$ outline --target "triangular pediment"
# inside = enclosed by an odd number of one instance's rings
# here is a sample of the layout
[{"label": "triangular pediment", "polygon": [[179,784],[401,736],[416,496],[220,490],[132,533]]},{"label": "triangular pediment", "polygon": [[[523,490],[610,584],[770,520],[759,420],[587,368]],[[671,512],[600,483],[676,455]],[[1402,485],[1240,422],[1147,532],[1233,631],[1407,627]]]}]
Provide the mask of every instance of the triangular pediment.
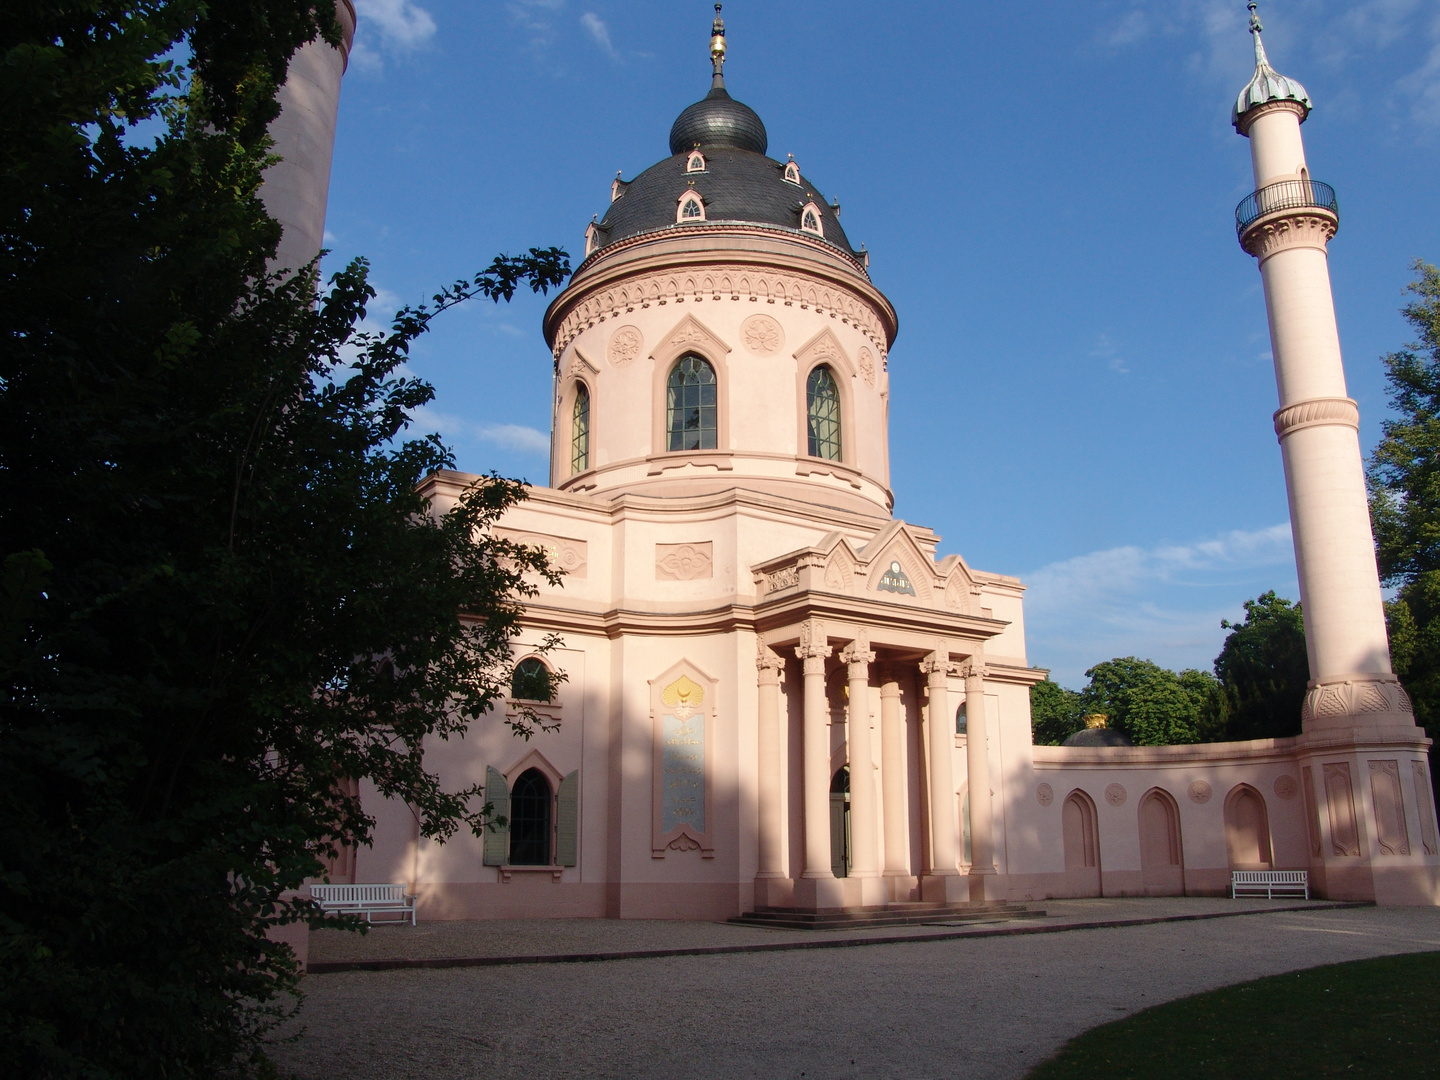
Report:
[{"label": "triangular pediment", "polygon": [[935,567],[932,559],[901,521],[892,521],[865,545],[859,555],[866,573],[866,590],[886,597],[929,605],[933,602]]},{"label": "triangular pediment", "polygon": [[822,362],[828,363],[839,371],[852,378],[856,375],[857,369],[853,361],[848,355],[836,336],[830,329],[826,328],[810,339],[793,354],[803,367]]},{"label": "triangular pediment", "polygon": [[577,346],[572,351],[572,358],[567,371],[567,377],[576,378],[598,375],[601,370],[585,356]]},{"label": "triangular pediment", "polygon": [[651,356],[659,365],[666,365],[684,353],[695,352],[711,360],[718,360],[732,350],[724,341],[694,316],[687,314],[669,331],[661,337]]}]

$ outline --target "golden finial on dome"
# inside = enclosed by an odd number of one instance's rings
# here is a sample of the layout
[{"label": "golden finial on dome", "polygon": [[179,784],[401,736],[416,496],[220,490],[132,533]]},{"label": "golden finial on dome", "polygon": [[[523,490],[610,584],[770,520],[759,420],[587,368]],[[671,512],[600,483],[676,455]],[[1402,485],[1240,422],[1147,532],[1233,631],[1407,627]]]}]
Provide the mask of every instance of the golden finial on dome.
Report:
[{"label": "golden finial on dome", "polygon": [[714,75],[717,85],[723,85],[723,68],[726,52],[726,47],[724,23],[720,13],[722,6],[719,2],[715,6],[716,15],[712,25],[712,36],[710,44],[710,51],[714,68]]}]

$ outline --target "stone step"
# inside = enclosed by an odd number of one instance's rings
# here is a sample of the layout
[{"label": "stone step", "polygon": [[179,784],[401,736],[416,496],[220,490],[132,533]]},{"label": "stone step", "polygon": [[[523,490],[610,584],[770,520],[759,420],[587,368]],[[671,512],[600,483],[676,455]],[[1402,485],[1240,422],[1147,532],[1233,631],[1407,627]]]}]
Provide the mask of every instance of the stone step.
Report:
[{"label": "stone step", "polygon": [[911,925],[935,924],[950,925],[976,921],[1044,918],[1045,911],[1006,902],[964,903],[899,902],[885,906],[814,911],[792,908],[761,907],[728,920],[732,924],[791,929],[857,929]]}]

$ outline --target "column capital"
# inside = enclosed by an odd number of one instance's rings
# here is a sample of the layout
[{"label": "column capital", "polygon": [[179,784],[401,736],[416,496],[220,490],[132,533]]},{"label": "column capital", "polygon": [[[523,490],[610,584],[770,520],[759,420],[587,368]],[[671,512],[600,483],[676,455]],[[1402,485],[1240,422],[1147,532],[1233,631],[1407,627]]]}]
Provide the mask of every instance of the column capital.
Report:
[{"label": "column capital", "polygon": [[[852,678],[866,677],[869,664],[875,661],[877,654],[869,649],[868,634],[862,630],[856,638],[840,652],[840,659],[852,668],[849,673]],[[858,665],[860,671],[855,670]]]},{"label": "column capital", "polygon": [[960,665],[947,657],[933,652],[920,662],[919,667],[922,672],[928,676],[928,680],[931,684],[942,683],[950,676],[958,674]]},{"label": "column capital", "polygon": [[982,680],[988,677],[988,669],[985,663],[983,655],[975,654],[965,659],[958,665],[961,676],[967,680],[972,679],[978,679]]},{"label": "column capital", "polygon": [[757,652],[756,663],[761,683],[767,683],[777,681],[785,666],[785,660],[766,645],[762,639],[757,638]]},{"label": "column capital", "polygon": [[828,645],[823,624],[819,619],[810,619],[800,625],[800,640],[795,650],[796,657],[804,660],[829,658],[834,650]]}]

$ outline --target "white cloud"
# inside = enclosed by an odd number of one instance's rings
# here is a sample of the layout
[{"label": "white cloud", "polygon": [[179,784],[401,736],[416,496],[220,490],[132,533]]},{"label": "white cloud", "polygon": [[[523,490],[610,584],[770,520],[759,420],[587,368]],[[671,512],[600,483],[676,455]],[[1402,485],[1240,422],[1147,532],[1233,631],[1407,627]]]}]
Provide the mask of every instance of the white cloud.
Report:
[{"label": "white cloud", "polygon": [[517,452],[548,456],[550,448],[550,440],[548,435],[536,429],[520,425],[511,424],[487,425],[477,425],[476,435],[480,440],[492,443]]},{"label": "white cloud", "polygon": [[415,411],[414,418],[417,425],[451,438],[473,440],[491,444],[516,453],[548,458],[550,447],[549,435],[537,429],[517,424],[499,424],[477,423],[456,415],[442,412],[428,406]]},{"label": "white cloud", "polygon": [[437,25],[429,12],[412,0],[355,0],[357,15],[356,38],[349,57],[351,66],[363,72],[374,73],[383,69],[382,51],[392,53],[410,52],[429,42],[437,32]]},{"label": "white cloud", "polygon": [[1219,620],[1241,618],[1241,602],[1269,588],[1294,596],[1293,548],[1287,523],[1252,531],[1235,530],[1207,540],[1148,548],[1130,545],[1094,552],[1054,563],[1022,576],[1028,587],[1025,604],[1027,652],[1032,663],[1053,669],[1056,680],[1079,687],[1085,669],[1112,656],[1137,655],[1171,667],[1209,667],[1224,635]]},{"label": "white cloud", "polygon": [[412,49],[430,40],[438,29],[431,14],[412,0],[355,0],[358,18],[357,33],[369,23],[385,46],[397,49]]},{"label": "white cloud", "polygon": [[580,18],[580,23],[586,29],[601,51],[612,59],[618,59],[619,55],[612,42],[607,24],[597,15],[592,12],[584,12]]},{"label": "white cloud", "polygon": [[1102,333],[1097,337],[1095,345],[1089,353],[1090,358],[1103,360],[1111,370],[1119,374],[1126,374],[1130,371],[1123,356],[1121,356],[1112,337],[1106,333]]},{"label": "white cloud", "polygon": [[537,52],[545,50],[554,40],[554,17],[565,7],[565,0],[511,0],[506,6],[513,23],[529,35],[531,48]]}]

